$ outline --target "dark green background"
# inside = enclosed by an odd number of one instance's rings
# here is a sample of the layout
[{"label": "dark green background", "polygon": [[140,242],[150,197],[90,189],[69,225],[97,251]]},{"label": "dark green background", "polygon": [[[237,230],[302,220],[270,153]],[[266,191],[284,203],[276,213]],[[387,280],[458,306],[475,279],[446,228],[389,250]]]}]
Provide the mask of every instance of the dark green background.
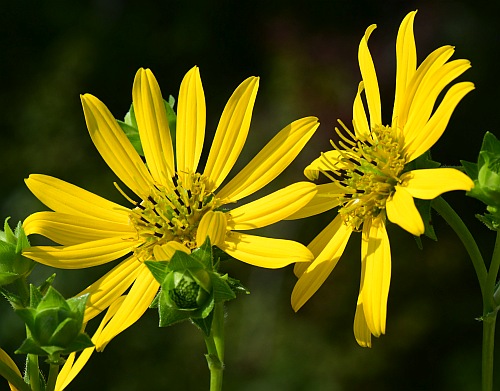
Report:
[{"label": "dark green background", "polygon": [[[56,176],[118,202],[124,202],[111,183],[116,179],[94,148],[86,129],[78,94],[90,92],[100,98],[119,119],[130,106],[133,76],[139,67],[151,67],[165,95],[177,95],[181,79],[192,66],[199,65],[207,101],[207,126],[206,151],[227,98],[241,81],[252,75],[262,77],[249,137],[236,169],[243,166],[274,134],[291,121],[310,114],[321,118],[320,129],[291,167],[261,194],[302,179],[302,169],[323,150],[327,149],[337,117],[349,124],[352,117],[352,103],[360,77],[357,61],[357,46],[367,26],[375,22],[379,26],[369,41],[381,85],[384,120],[389,121],[393,103],[396,32],[401,21],[408,11],[419,8],[415,24],[419,63],[435,48],[448,43],[457,47],[455,58],[470,58],[474,67],[460,79],[473,81],[477,88],[458,105],[447,131],[433,149],[433,158],[449,165],[476,158],[484,131],[498,133],[497,65],[499,13],[476,2],[403,1],[399,2],[350,1],[205,1],[17,1],[2,5],[0,16],[0,174],[0,219],[11,216],[14,223],[44,208],[22,183],[31,172]],[[372,350],[358,347],[351,333],[360,274],[360,235],[354,235],[339,265],[325,284],[297,315],[288,304],[295,279],[291,267],[280,270],[264,270],[237,262],[225,269],[248,286],[252,293],[228,304],[225,390],[261,391],[402,390],[475,390],[479,388],[481,325],[475,318],[481,315],[481,299],[473,268],[457,238],[438,216],[434,216],[439,243],[423,238],[424,250],[419,251],[411,235],[392,225],[389,229],[393,258],[393,272],[388,312],[387,335],[375,341]],[[159,330],[155,311],[150,309],[140,321],[113,340],[103,353],[95,354],[68,390],[205,390],[209,387],[202,334],[187,323]],[[292,238],[306,244],[335,216],[330,214],[260,230],[263,235]],[[446,196],[472,228],[488,259],[494,237],[473,218],[483,207],[459,192]],[[109,269],[109,265],[81,271],[59,271],[55,286],[67,297],[77,293]],[[23,338],[22,324],[4,300],[0,305],[0,346],[12,354]],[[53,271],[39,266],[33,276],[37,283]]]}]

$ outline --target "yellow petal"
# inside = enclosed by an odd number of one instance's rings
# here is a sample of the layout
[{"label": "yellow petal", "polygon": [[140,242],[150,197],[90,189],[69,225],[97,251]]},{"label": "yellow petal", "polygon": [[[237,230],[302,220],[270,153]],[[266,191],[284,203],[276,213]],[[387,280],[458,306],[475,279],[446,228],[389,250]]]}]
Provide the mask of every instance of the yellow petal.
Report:
[{"label": "yellow petal", "polygon": [[309,182],[298,182],[240,207],[234,209],[227,213],[228,217],[228,225],[230,229],[237,230],[245,230],[263,227],[282,220],[304,207],[312,198],[316,193],[316,185]]},{"label": "yellow petal", "polygon": [[229,100],[222,114],[209,154],[204,172],[204,176],[209,178],[209,182],[210,190],[215,190],[223,181],[231,170],[239,155],[246,140],[250,125],[252,113],[259,83],[259,78],[255,77],[250,77],[240,84]]},{"label": "yellow petal", "polygon": [[202,151],[204,140],[206,121],[206,111],[205,98],[198,67],[193,67],[185,76],[181,84],[178,101],[178,105],[176,127],[176,150],[177,170],[182,179],[185,174],[196,172]]},{"label": "yellow petal", "polygon": [[[22,378],[22,376],[16,364],[6,352],[0,348],[0,361],[4,363],[5,364],[21,378]],[[17,391],[18,389],[13,386],[13,385],[9,383],[10,389],[13,391]]]},{"label": "yellow petal", "polygon": [[[95,346],[83,350],[75,362],[76,353],[72,353],[70,354],[58,375],[56,383],[55,391],[60,391],[64,390],[82,369],[88,361],[95,350]],[[100,335],[104,327],[114,315],[123,302],[126,297],[122,296],[111,305],[105,315],[94,335],[92,338],[92,342],[96,342]]]},{"label": "yellow petal", "polygon": [[124,184],[128,187],[136,194],[142,198],[146,197],[149,190],[153,183],[153,179],[141,159],[113,116],[102,102],[92,95],[84,94],[81,98],[87,125],[90,135],[96,147],[101,155],[108,165]]},{"label": "yellow petal", "polygon": [[222,199],[227,199],[227,202],[234,202],[247,196],[252,194],[266,185],[279,175],[295,158],[315,132],[319,125],[316,117],[307,117],[293,122],[278,133],[232,180],[220,190],[217,196]]},{"label": "yellow petal", "polygon": [[314,258],[311,253],[306,247],[299,243],[289,240],[262,237],[239,233],[240,232],[230,232],[226,237],[226,242],[219,247],[231,256],[243,262],[260,267],[273,269],[283,267],[295,262],[305,262],[310,261]]},{"label": "yellow petal", "polygon": [[322,155],[315,160],[304,169],[304,175],[310,180],[314,180],[318,179],[320,172],[326,171],[330,171],[338,169],[342,169],[342,165],[341,160],[343,156],[339,151],[335,150],[331,150],[320,154]]},{"label": "yellow petal", "polygon": [[433,169],[425,169],[415,170],[405,173],[400,179],[404,183],[406,191],[413,197],[421,199],[433,199],[446,192],[456,190],[463,190],[468,191],[472,189],[474,185],[473,181],[465,174],[458,170],[451,168],[437,168]]},{"label": "yellow petal", "polygon": [[433,146],[441,136],[443,133],[455,108],[465,95],[474,89],[474,85],[469,82],[461,82],[452,86],[446,94],[438,108],[427,123],[418,133],[414,138],[405,145],[407,150],[407,162],[409,162],[421,155]]},{"label": "yellow petal", "polygon": [[299,219],[319,214],[334,208],[339,205],[339,198],[344,195],[344,188],[340,186],[337,183],[333,182],[316,186],[317,192],[311,200],[301,209],[286,218],[286,220],[290,220]]},{"label": "yellow petal", "polygon": [[[425,75],[415,94],[410,110],[408,114],[408,119],[405,128],[406,137],[405,144],[420,143],[414,139],[422,139],[423,129],[428,121],[433,110],[438,96],[446,86],[472,66],[468,60],[456,60],[444,65],[434,73]],[[456,105],[451,110],[450,115]],[[463,94],[460,99],[465,95]]]},{"label": "yellow petal", "polygon": [[101,335],[97,339],[95,343],[97,351],[102,351],[109,342],[117,335],[129,327],[139,319],[149,307],[157,293],[159,288],[159,284],[154,278],[146,266],[142,264],[142,269],[136,280],[116,313],[104,328]]},{"label": "yellow petal", "polygon": [[57,212],[78,216],[89,217],[124,224],[128,224],[130,211],[126,208],[118,204],[114,203],[76,186],[56,178],[44,175],[36,174],[31,174],[25,181],[27,186],[36,197],[48,207]]},{"label": "yellow petal", "polygon": [[190,250],[180,243],[175,241],[170,241],[165,244],[160,246],[155,246],[153,250],[155,260],[160,261],[169,261],[175,253],[177,251],[181,251],[187,253],[185,254],[190,254]]},{"label": "yellow petal", "polygon": [[408,129],[405,127],[416,92],[421,86],[423,78],[434,75],[439,70],[454,53],[454,48],[451,46],[444,46],[435,50],[420,64],[406,88],[404,97],[401,101],[401,104],[398,110],[398,117],[392,119],[396,120],[398,127],[403,129],[407,137],[414,137],[410,134],[406,134],[410,131],[419,130],[415,128]]},{"label": "yellow petal", "polygon": [[337,264],[346,246],[352,232],[352,228],[343,224],[340,214],[314,239],[308,247],[316,257],[312,263],[308,263],[306,269],[300,276],[293,290],[291,298],[292,307],[296,312],[306,303],[321,286]]},{"label": "yellow petal", "polygon": [[142,244],[143,240],[127,240],[120,237],[114,237],[68,246],[38,246],[30,247],[23,251],[23,255],[40,263],[57,268],[68,269],[78,269],[100,265],[117,259],[125,255],[130,252],[135,248]]},{"label": "yellow petal", "polygon": [[389,241],[383,218],[376,218],[372,220],[365,220],[363,225],[362,246],[362,261],[364,264],[364,278],[362,278],[362,284],[361,291],[364,314],[367,325],[373,335],[377,337],[385,333],[387,305],[391,274],[391,258]]},{"label": "yellow petal", "polygon": [[196,236],[196,242],[199,247],[205,242],[207,235],[210,239],[211,245],[221,246],[224,243],[227,231],[228,221],[227,223],[226,213],[218,211],[208,211],[202,218],[199,224]]},{"label": "yellow petal", "polygon": [[371,334],[370,330],[367,325],[364,313],[364,309],[362,301],[361,294],[359,294],[355,315],[353,329],[355,338],[358,344],[362,347],[372,347],[371,340]]},{"label": "yellow petal", "polygon": [[155,181],[164,185],[168,184],[175,170],[174,165],[174,155],[172,142],[166,113],[165,104],[158,83],[151,70],[140,68],[136,74],[134,81],[132,94],[135,117],[138,125],[141,142],[148,167]]},{"label": "yellow petal", "polygon": [[404,188],[406,187],[396,186],[394,195],[386,202],[386,210],[388,219],[393,223],[398,225],[415,236],[419,236],[424,233],[425,230],[423,221],[416,207],[412,195]]},{"label": "yellow petal", "polygon": [[374,65],[368,46],[368,40],[371,34],[376,27],[376,25],[370,25],[367,29],[364,36],[360,42],[358,54],[358,59],[364,85],[370,117],[370,126],[380,125],[382,124],[381,117],[381,110],[380,95],[377,77]]},{"label": "yellow petal", "polygon": [[142,263],[138,261],[136,257],[133,256],[121,262],[102,277],[87,288],[78,294],[78,296],[89,294],[84,319],[85,323],[102,312],[118,299],[133,283],[139,273]]},{"label": "yellow petal", "polygon": [[404,105],[406,96],[405,92],[408,85],[412,79],[416,71],[416,63],[417,59],[415,42],[413,30],[414,19],[417,11],[412,11],[405,17],[400,26],[398,33],[396,45],[396,58],[397,62],[396,69],[396,83],[394,107],[393,112],[392,127],[400,126],[400,127],[404,126],[404,123],[399,123],[399,119],[401,115],[400,111]]},{"label": "yellow petal", "polygon": [[39,212],[31,215],[23,222],[23,227],[27,235],[36,234],[42,235],[62,245],[73,245],[91,241],[114,237],[121,237],[125,239],[136,237],[137,233],[131,225],[118,223],[80,216],[71,215],[55,212]]},{"label": "yellow petal", "polygon": [[354,101],[353,108],[353,124],[355,132],[356,137],[361,140],[364,140],[368,138],[370,134],[370,129],[367,118],[361,95],[364,90],[364,83],[365,82],[361,81],[358,86],[358,90]]}]

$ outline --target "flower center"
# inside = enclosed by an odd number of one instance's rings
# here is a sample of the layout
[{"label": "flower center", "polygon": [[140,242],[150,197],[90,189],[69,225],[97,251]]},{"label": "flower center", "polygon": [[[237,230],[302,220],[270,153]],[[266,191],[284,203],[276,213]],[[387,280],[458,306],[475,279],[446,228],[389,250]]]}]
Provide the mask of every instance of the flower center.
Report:
[{"label": "flower center", "polygon": [[171,241],[177,241],[189,249],[197,248],[196,237],[196,232],[200,221],[204,214],[216,207],[216,200],[213,194],[206,190],[207,179],[200,174],[183,175],[187,183],[183,183],[176,173],[172,179],[172,183],[167,186],[157,184],[150,190],[150,194],[131,211],[130,218],[138,234],[145,242],[136,249],[136,257],[141,260],[153,260],[153,248],[157,245],[161,245]]},{"label": "flower center", "polygon": [[372,128],[369,136],[364,139],[357,138],[341,123],[343,127],[352,138],[352,141],[336,130],[342,140],[338,143],[343,149],[333,145],[338,153],[338,157],[330,160],[333,175],[329,178],[343,187],[345,191],[340,199],[341,208],[339,212],[343,217],[345,223],[350,225],[358,231],[365,218],[378,216],[385,207],[386,201],[395,192],[395,187],[399,182],[399,176],[404,169],[405,161],[403,153],[404,137],[399,131],[388,126],[376,126]]}]

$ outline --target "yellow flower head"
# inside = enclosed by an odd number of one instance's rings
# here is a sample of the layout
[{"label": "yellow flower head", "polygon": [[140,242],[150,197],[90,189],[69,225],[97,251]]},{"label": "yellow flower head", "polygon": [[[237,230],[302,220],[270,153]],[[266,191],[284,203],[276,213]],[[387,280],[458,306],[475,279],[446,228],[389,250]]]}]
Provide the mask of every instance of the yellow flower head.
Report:
[{"label": "yellow flower head", "polygon": [[267,144],[259,154],[227,184],[219,189],[237,160],[247,137],[259,79],[251,76],[234,91],[223,112],[203,171],[198,170],[204,140],[206,115],[205,100],[198,68],[194,67],[186,75],[181,84],[178,101],[175,154],[163,99],[157,81],[150,70],[141,69],[137,72],[133,87],[133,106],[145,158],[144,163],[107,107],[94,96],[86,94],[81,97],[88,129],[93,142],[108,165],[120,179],[135,195],[135,200],[125,196],[133,205],[128,209],[59,179],[42,175],[31,175],[26,181],[28,188],[54,212],[39,212],[28,217],[24,223],[26,234],[42,234],[60,245],[32,247],[23,252],[25,256],[47,265],[60,268],[83,268],[103,264],[132,253],[108,273],[81,293],[89,293],[88,308],[85,315],[86,322],[114,303],[129,288],[126,298],[94,343],[99,351],[115,336],[139,319],[151,303],[160,287],[142,261],[165,260],[177,250],[188,252],[200,246],[208,235],[213,243],[233,257],[249,264],[269,268],[279,268],[294,262],[312,261],[313,256],[307,248],[293,241],[255,236],[234,231],[258,228],[280,221],[307,204],[317,191],[315,185],[307,182],[296,183],[257,200],[231,210],[222,207],[236,202],[262,188],[282,172],[296,156],[318,127],[317,118],[309,117],[298,120],[287,126]]},{"label": "yellow flower head", "polygon": [[[332,182],[318,187],[318,193],[306,207],[291,218],[315,214],[339,206],[338,215],[308,246],[315,256],[313,263],[296,265],[295,272],[299,278],[292,294],[292,306],[296,311],[317,291],[336,265],[352,232],[362,230],[362,271],[360,289],[354,324],[355,337],[361,346],[371,346],[371,334],[378,336],[385,333],[387,302],[391,270],[390,246],[385,226],[386,218],[416,236],[424,234],[424,223],[414,203],[414,198],[430,200],[450,190],[470,190],[473,186],[471,179],[461,172],[451,168],[420,169],[404,172],[405,165],[425,153],[442,135],[457,104],[474,86],[469,82],[455,83],[446,93],[439,105],[435,108],[437,98],[446,86],[470,67],[469,60],[448,61],[455,49],[445,45],[431,53],[417,68],[416,51],[413,30],[415,11],[408,14],[400,26],[396,46],[397,65],[395,98],[391,125],[382,124],[380,95],[376,72],[368,47],[368,39],[376,26],[369,27],[360,43],[358,55],[362,79],[353,106],[353,132],[339,120],[343,132],[336,128],[340,140],[331,151],[324,153],[304,170],[308,179],[316,179],[321,171]],[[362,97],[364,92],[368,109],[368,117]]]}]

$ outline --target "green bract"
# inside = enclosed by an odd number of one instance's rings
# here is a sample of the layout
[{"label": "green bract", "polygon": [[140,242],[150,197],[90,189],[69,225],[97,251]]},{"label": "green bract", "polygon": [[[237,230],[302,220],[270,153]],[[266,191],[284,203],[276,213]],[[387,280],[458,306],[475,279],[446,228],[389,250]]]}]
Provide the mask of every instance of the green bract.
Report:
[{"label": "green bract", "polygon": [[25,354],[45,355],[52,356],[56,354],[67,354],[94,346],[87,334],[81,332],[85,307],[88,295],[81,296],[65,300],[63,296],[52,287],[49,287],[44,297],[39,289],[31,285],[30,294],[31,307],[16,309],[16,313],[24,320],[29,331],[28,336],[16,353]]},{"label": "green bract", "polygon": [[486,132],[484,136],[477,163],[461,161],[468,175],[474,180],[474,188],[466,194],[480,200],[487,205],[487,213],[476,216],[491,229],[496,230],[500,229],[500,142],[491,132]]},{"label": "green bract", "polygon": [[214,259],[209,237],[200,248],[189,254],[177,250],[170,261],[145,261],[147,266],[155,278],[161,285],[161,289],[155,303],[158,307],[161,328],[185,320],[190,319],[208,335],[210,331],[213,310],[215,303],[231,300],[236,297],[236,291],[246,291],[237,281],[225,275],[218,274],[215,269]]},{"label": "green bract", "polygon": [[22,228],[21,222],[18,223],[14,232],[11,229],[8,223],[8,217],[4,224],[4,231],[0,231],[0,286],[9,284],[22,277],[27,277],[31,272],[35,264],[35,262],[21,255],[23,249],[30,246],[29,242]]}]

